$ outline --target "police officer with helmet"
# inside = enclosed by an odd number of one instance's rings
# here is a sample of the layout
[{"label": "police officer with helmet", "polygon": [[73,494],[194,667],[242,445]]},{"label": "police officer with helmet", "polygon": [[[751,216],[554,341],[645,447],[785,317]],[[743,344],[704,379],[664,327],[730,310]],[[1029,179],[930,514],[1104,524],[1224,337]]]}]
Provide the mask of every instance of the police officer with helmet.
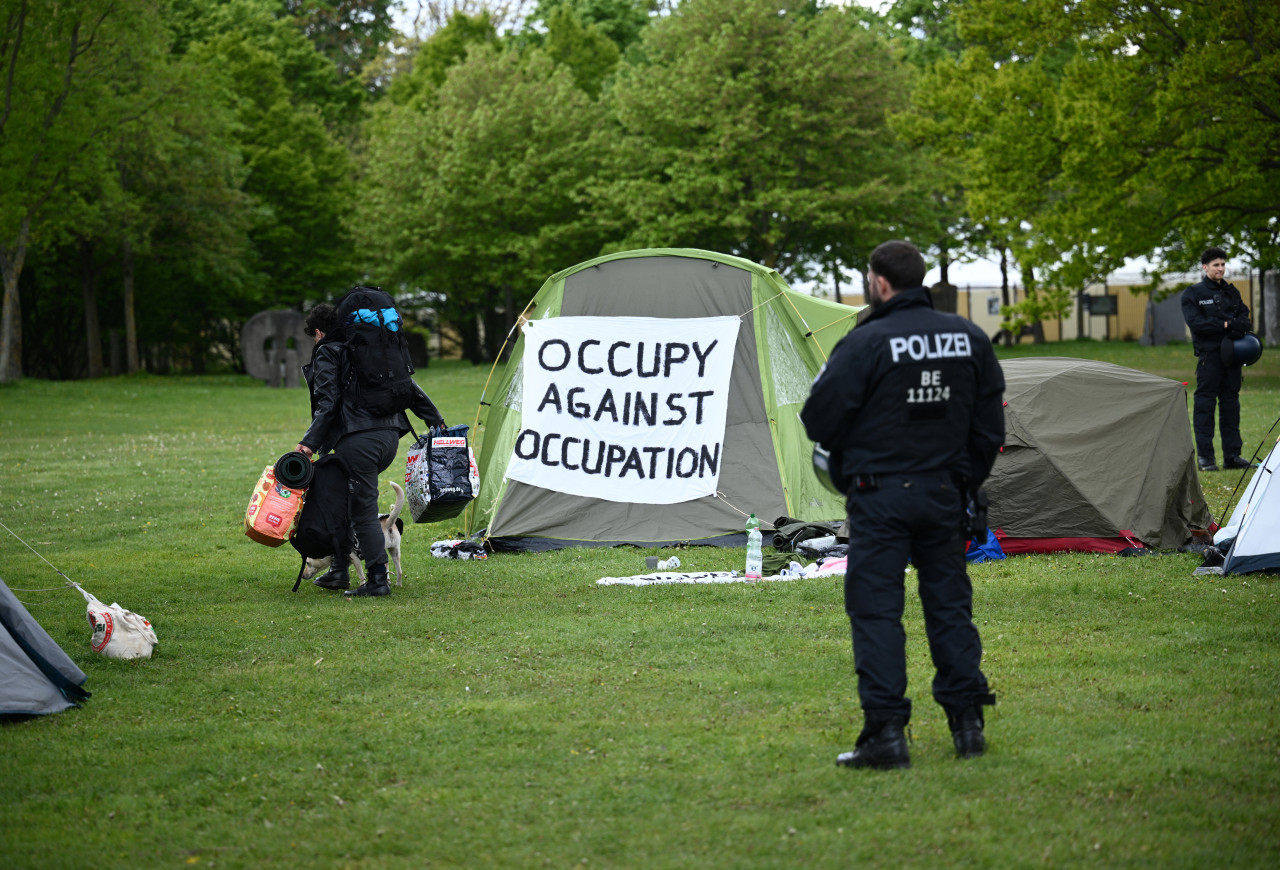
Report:
[{"label": "police officer with helmet", "polygon": [[1201,257],[1203,280],[1185,289],[1181,297],[1181,306],[1184,318],[1192,334],[1194,351],[1197,358],[1193,421],[1199,468],[1203,471],[1219,471],[1213,448],[1215,405],[1218,413],[1224,467],[1228,469],[1250,468],[1253,464],[1240,455],[1243,443],[1239,426],[1240,407],[1239,396],[1242,384],[1242,365],[1234,358],[1232,342],[1251,334],[1254,330],[1249,311],[1236,287],[1224,279],[1226,268],[1226,252],[1217,246],[1205,249]]},{"label": "police officer with helmet", "polygon": [[964,759],[985,752],[983,707],[996,702],[980,667],[981,641],[972,617],[972,588],[966,572],[965,498],[987,478],[1004,438],[1003,375],[989,340],[977,326],[960,317],[935,311],[923,281],[927,269],[918,248],[905,241],[888,241],[872,252],[868,274],[869,317],[841,340],[813,384],[801,416],[809,437],[831,453],[832,472],[844,483],[849,524],[849,565],[845,580],[845,607],[851,621],[856,673],[864,726],[853,750],[837,757],[838,765],[884,769],[910,767],[905,730],[912,710],[907,688],[904,628],[904,573],[909,559],[915,566],[935,675],[932,695],[946,712],[957,754]]}]

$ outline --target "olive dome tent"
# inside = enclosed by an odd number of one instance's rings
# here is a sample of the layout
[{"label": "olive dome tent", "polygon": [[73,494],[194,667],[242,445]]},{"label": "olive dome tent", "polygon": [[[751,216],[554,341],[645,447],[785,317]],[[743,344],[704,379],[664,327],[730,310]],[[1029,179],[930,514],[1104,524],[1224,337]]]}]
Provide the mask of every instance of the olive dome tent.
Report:
[{"label": "olive dome tent", "polygon": [[1183,383],[1125,367],[1091,360],[1043,357],[1002,361],[1006,381],[1005,402],[1006,439],[986,485],[990,501],[989,522],[1006,553],[1072,550],[1115,552],[1131,546],[1178,547],[1192,539],[1192,529],[1207,530],[1212,520],[1199,481]]},{"label": "olive dome tent", "polygon": [[482,398],[480,492],[465,516],[468,535],[484,530],[486,540],[498,550],[536,550],[575,546],[698,544],[742,545],[747,515],[753,513],[767,526],[777,517],[822,521],[843,518],[842,500],[821,487],[811,466],[812,443],[797,418],[812,381],[835,343],[854,325],[858,309],[792,291],[774,270],[733,256],[693,249],[644,249],[605,256],[568,268],[548,278],[524,311],[512,354],[494,372]]}]

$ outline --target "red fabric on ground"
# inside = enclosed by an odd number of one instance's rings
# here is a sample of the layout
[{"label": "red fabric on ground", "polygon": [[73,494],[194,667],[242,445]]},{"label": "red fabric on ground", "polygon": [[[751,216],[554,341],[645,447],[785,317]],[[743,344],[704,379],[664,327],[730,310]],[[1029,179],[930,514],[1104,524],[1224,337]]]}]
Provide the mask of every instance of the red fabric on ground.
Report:
[{"label": "red fabric on ground", "polygon": [[1008,536],[1000,529],[993,531],[1006,555],[1014,555],[1071,551],[1076,552],[1115,553],[1130,547],[1145,548],[1144,544],[1132,535],[1130,530],[1120,530],[1118,538],[1084,537],[1023,538]]}]

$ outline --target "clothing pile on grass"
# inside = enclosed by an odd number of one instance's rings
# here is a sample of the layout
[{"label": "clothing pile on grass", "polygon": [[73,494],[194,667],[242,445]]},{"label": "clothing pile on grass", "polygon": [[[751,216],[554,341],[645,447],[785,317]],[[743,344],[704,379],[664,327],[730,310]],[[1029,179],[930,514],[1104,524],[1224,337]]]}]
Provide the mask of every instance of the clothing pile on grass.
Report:
[{"label": "clothing pile on grass", "polygon": [[[772,559],[775,567],[783,566],[792,559],[784,554],[793,552],[823,567],[829,560],[848,557],[848,522],[808,522],[780,516],[775,522],[775,531],[772,543],[778,554],[765,556],[765,568],[767,573]],[[1002,560],[1006,557],[995,535],[988,530],[985,542],[974,539],[969,541],[966,553],[966,561],[978,563],[994,560]]]},{"label": "clothing pile on grass", "polygon": [[770,542],[775,552],[764,555],[763,570],[766,575],[785,576],[819,576],[845,570],[849,553],[847,521],[805,521],[782,515],[773,522],[774,532]]},{"label": "clothing pile on grass", "polygon": [[[843,576],[847,569],[847,533],[842,522],[815,522],[798,520],[783,516],[774,522],[773,535],[769,542],[776,552],[764,554],[762,561],[763,580],[778,580],[783,581],[826,576]],[[597,585],[628,585],[711,584],[752,582],[739,570],[716,572],[689,572],[663,571],[626,577],[606,577],[598,580]]]},{"label": "clothing pile on grass", "polygon": [[486,560],[488,556],[483,544],[473,539],[447,539],[433,542],[430,549],[431,555],[436,558],[463,560]]}]

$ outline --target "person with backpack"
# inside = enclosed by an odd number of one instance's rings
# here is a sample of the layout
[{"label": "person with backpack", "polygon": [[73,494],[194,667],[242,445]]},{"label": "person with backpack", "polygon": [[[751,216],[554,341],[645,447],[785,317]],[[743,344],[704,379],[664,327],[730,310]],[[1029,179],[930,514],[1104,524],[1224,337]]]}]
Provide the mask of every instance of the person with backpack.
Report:
[{"label": "person with backpack", "polygon": [[331,451],[343,461],[348,472],[351,522],[365,565],[366,581],[352,591],[348,575],[349,552],[335,553],[330,571],[312,581],[321,588],[341,590],[349,597],[376,597],[390,594],[384,536],[379,521],[378,490],[379,475],[395,461],[401,436],[413,431],[405,411],[411,411],[430,427],[443,426],[445,421],[430,398],[412,378],[413,369],[393,299],[379,288],[357,284],[335,306],[323,303],[314,307],[305,319],[304,330],[316,340],[310,363],[302,368],[310,392],[312,422],[295,449],[310,457]]}]

